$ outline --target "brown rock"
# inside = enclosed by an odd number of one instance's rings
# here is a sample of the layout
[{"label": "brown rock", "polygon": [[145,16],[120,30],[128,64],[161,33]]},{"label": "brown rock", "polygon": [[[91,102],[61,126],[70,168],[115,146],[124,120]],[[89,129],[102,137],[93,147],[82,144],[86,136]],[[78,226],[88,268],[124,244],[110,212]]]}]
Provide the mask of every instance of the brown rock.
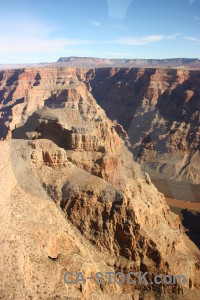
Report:
[{"label": "brown rock", "polygon": [[[194,256],[185,244],[179,218],[170,212],[163,195],[158,192],[147,174],[142,172],[121,137],[126,137],[124,129],[108,119],[87,88],[88,82],[84,83],[79,78],[87,79],[86,70],[54,69],[48,69],[5,72],[3,85],[13,87],[15,80],[19,81],[17,93],[27,93],[23,89],[25,77],[31,81],[30,88],[33,97],[26,103],[22,100],[24,115],[17,117],[14,122],[20,120],[12,134],[13,140],[0,143],[1,150],[2,232],[1,242],[3,246],[5,278],[2,290],[5,299],[10,297],[21,298],[34,297],[38,294],[43,299],[52,299],[58,295],[62,300],[63,296],[102,299],[102,292],[105,299],[110,299],[111,295],[117,299],[130,298],[140,296],[144,298],[150,295],[143,296],[147,286],[121,286],[112,285],[98,286],[93,282],[87,282],[86,286],[64,286],[63,277],[66,270],[77,272],[81,269],[86,277],[98,270],[105,272],[109,268],[116,271],[148,271],[148,279],[152,280],[156,274],[184,274],[188,280],[187,285],[183,289],[184,295],[197,295],[200,284],[199,279],[198,257]],[[162,294],[165,290],[167,297],[181,290],[179,286],[158,286],[154,284],[151,287],[152,291]],[[2,112],[7,112],[6,116],[2,115],[3,120],[8,119],[13,107],[20,110],[19,103],[12,97],[12,105],[7,107],[5,97]],[[144,69],[133,76],[147,80],[149,75]],[[189,74],[181,71],[178,80],[181,84]],[[36,98],[42,96],[42,90],[47,92],[38,101],[42,108],[37,109]],[[54,74],[60,74],[58,81],[49,81],[50,76],[59,76]],[[6,267],[5,262],[14,257],[17,264],[11,262]],[[112,76],[119,76],[118,71],[112,70]],[[30,104],[35,112],[26,110]],[[5,126],[11,130],[12,121]],[[136,89],[141,92],[141,82]],[[127,76],[134,71],[126,70]],[[153,293],[150,298],[157,298]],[[149,70],[152,76],[155,71]],[[15,248],[18,252],[15,256]]]}]

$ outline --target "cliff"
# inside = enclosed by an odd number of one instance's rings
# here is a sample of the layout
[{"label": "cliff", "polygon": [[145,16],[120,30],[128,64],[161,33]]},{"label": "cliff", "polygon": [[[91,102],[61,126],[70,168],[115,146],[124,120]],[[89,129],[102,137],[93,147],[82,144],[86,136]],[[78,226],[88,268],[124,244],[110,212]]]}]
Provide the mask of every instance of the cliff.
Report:
[{"label": "cliff", "polygon": [[[75,297],[83,299],[103,298],[108,299],[114,294],[116,299],[147,297],[156,298],[156,293],[165,300],[175,294],[182,299],[199,295],[199,256],[191,251],[185,244],[182,228],[179,218],[171,212],[166,204],[164,196],[158,192],[147,173],[142,172],[138,163],[134,162],[132,153],[126,147],[125,143],[131,147],[128,137],[122,126],[108,119],[104,111],[95,101],[93,83],[100,78],[95,75],[95,70],[82,70],[55,68],[43,68],[1,72],[2,95],[1,100],[1,120],[3,124],[2,137],[9,139],[0,143],[1,148],[2,234],[3,255],[7,258],[4,262],[4,282],[3,293],[5,299],[11,297],[34,297],[38,294],[43,299],[50,299],[54,297]],[[145,284],[133,286],[121,286],[111,285],[95,286],[95,283],[88,283],[83,289],[79,286],[65,287],[63,279],[65,270],[76,272],[80,267],[83,271],[85,277],[94,274],[97,270],[104,271],[109,269],[126,273],[133,271],[148,272],[148,278],[151,282],[156,274],[184,274],[188,280],[186,286],[170,285],[169,286],[152,284],[147,293]],[[110,78],[117,75],[117,70],[105,70]],[[5,264],[15,256],[15,264]],[[90,253],[86,259],[86,252]]]},{"label": "cliff", "polygon": [[123,125],[129,136],[132,150],[135,158],[144,166],[145,170],[172,180],[188,182],[200,184],[200,164],[199,166],[200,134],[200,104],[199,100],[200,94],[199,86],[200,80],[200,71],[178,70],[152,69],[112,69],[98,70],[87,72],[88,82],[91,87],[93,95],[97,101],[104,109],[111,120],[116,119],[119,123]]},{"label": "cliff", "polygon": [[[53,68],[40,68],[0,71],[0,118],[1,122],[0,133],[1,139],[10,139],[12,130],[24,123],[30,114],[46,105],[52,108],[62,104],[62,99],[67,97],[76,99],[76,88],[81,82],[84,86],[84,95],[90,92],[97,102],[105,111],[109,118],[117,121],[116,129],[126,142],[136,159],[151,176],[193,184],[200,184],[200,167],[199,152],[200,148],[199,139],[200,134],[199,99],[200,92],[199,88],[200,78],[200,71],[159,69],[125,69],[117,68],[95,69],[76,69],[51,67]],[[78,105],[82,110],[87,108],[81,108],[83,96],[81,94]],[[198,200],[200,194],[196,193],[193,200]],[[188,186],[189,191],[194,187]],[[68,104],[68,108],[75,104]],[[74,139],[76,134],[74,131]]]}]

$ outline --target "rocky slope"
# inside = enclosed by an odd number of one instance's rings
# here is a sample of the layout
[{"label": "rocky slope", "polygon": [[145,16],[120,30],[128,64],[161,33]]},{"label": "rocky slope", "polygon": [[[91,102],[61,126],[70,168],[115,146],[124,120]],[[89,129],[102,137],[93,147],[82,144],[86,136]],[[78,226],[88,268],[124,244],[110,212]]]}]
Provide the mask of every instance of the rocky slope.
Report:
[{"label": "rocky slope", "polygon": [[[176,216],[169,212],[163,198],[149,182],[152,189],[149,200],[145,197],[145,192],[140,192],[127,206],[127,193],[122,193],[113,185],[79,168],[68,160],[66,152],[48,140],[29,141],[23,140],[14,140],[10,142],[0,142],[1,170],[1,235],[0,239],[1,249],[1,272],[0,299],[110,299],[114,297],[118,299],[172,299],[172,297],[189,300],[191,296],[198,297],[198,261],[190,252],[184,244]],[[75,273],[82,271],[85,277],[92,276],[97,272],[115,272],[122,270],[126,272],[140,270],[144,271],[148,270],[150,278],[159,272],[185,272],[190,288],[174,286],[176,287],[154,286],[152,291],[148,291],[145,286],[137,286],[109,284],[107,280],[100,286],[93,281],[87,279],[85,285],[76,284],[68,286],[64,282],[64,275],[67,271]],[[145,215],[152,202],[157,203],[157,221],[153,212]],[[143,191],[147,185],[138,172],[137,178]],[[159,239],[159,231],[163,231],[162,240],[166,240],[163,245]],[[151,220],[151,227],[145,226],[147,219]],[[131,255],[131,259],[127,259],[127,255]],[[139,184],[135,181],[134,188]],[[63,209],[64,213],[60,210],[59,206]],[[165,291],[162,295],[158,292]]]},{"label": "rocky slope", "polygon": [[[4,274],[1,293],[3,299],[11,298],[56,299],[109,299],[113,297],[121,299],[146,299],[167,299],[172,297],[190,299],[199,295],[200,281],[199,256],[192,254],[184,242],[181,224],[179,218],[170,212],[163,195],[157,191],[147,174],[142,172],[139,165],[134,162],[132,154],[125,145],[124,138],[128,144],[128,138],[122,127],[115,122],[111,122],[88,90],[94,71],[52,68],[48,69],[7,71],[2,73],[2,103],[1,116],[4,126],[1,132],[3,138],[13,137],[11,141],[0,142],[1,152],[1,223],[1,243],[3,247],[2,258]],[[126,273],[133,271],[147,272],[150,282],[156,274],[184,274],[188,280],[186,286],[170,285],[124,285],[120,286],[104,284],[100,287],[90,280],[84,287],[76,286],[66,286],[63,280],[64,272],[68,271],[77,272],[80,268],[85,277],[92,275],[97,271],[122,271]],[[85,253],[90,253],[87,258]]]},{"label": "rocky slope", "polygon": [[[1,174],[1,180],[0,184],[1,190],[0,203],[1,207],[0,230],[0,243],[1,247],[0,260],[0,274],[1,278],[0,287],[0,299],[49,299],[110,299],[109,295],[111,294],[118,299],[133,299],[130,293],[123,295],[116,285],[111,285],[105,284],[102,290],[94,281],[88,281],[81,288],[80,283],[72,285],[66,285],[64,282],[64,275],[67,271],[71,271],[75,274],[81,270],[85,277],[92,275],[99,271],[103,273],[113,271],[113,258],[102,253],[89,243],[87,239],[65,218],[64,214],[55,204],[45,191],[39,178],[31,171],[32,165],[30,155],[33,151],[33,145],[29,145],[27,141],[0,142]],[[69,163],[66,158],[64,150],[58,148],[53,144],[48,141],[41,141],[38,147],[42,154],[42,149],[46,149],[50,157],[54,158],[54,166],[49,166],[49,170],[57,170],[57,175],[59,175],[58,167],[65,165],[65,174],[69,173],[68,167]],[[40,163],[43,168],[47,168],[47,161],[45,157]]]}]

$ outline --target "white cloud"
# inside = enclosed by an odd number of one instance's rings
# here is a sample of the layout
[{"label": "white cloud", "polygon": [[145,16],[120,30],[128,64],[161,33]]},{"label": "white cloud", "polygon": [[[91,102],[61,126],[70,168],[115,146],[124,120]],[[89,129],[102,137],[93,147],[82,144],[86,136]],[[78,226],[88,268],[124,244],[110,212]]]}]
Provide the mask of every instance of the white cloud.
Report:
[{"label": "white cloud", "polygon": [[128,37],[122,38],[115,40],[111,41],[111,43],[126,45],[136,45],[134,46],[145,45],[154,42],[159,41],[163,39],[163,36],[161,35],[157,35],[153,36],[147,36],[142,38],[136,37]]},{"label": "white cloud", "polygon": [[164,37],[167,39],[175,39],[183,34],[181,33],[176,33],[178,34],[171,35]]},{"label": "white cloud", "polygon": [[101,25],[101,23],[97,21],[93,20],[88,20],[92,25],[96,27],[100,27]]},{"label": "white cloud", "polygon": [[199,38],[188,36],[184,36],[184,40],[185,39],[192,41],[196,41],[197,43],[198,39]]},{"label": "white cloud", "polygon": [[60,51],[64,51],[67,46],[73,46],[78,45],[89,44],[90,42],[91,41],[85,40],[68,39],[64,38],[50,39],[32,38],[28,38],[27,36],[25,40],[23,37],[10,36],[8,37],[0,36],[0,55],[14,54],[35,53],[45,52],[50,53],[55,53]]},{"label": "white cloud", "polygon": [[194,45],[200,45],[200,39],[196,37],[190,36],[184,36],[183,38],[190,41],[194,42]]},{"label": "white cloud", "polygon": [[122,31],[128,30],[128,27],[126,27],[120,24],[113,24],[110,26],[114,29],[116,29]]},{"label": "white cloud", "polygon": [[173,35],[168,36],[160,35],[151,35],[143,37],[128,37],[122,38],[115,40],[107,42],[109,43],[119,44],[123,45],[136,46],[146,45],[152,43],[161,41],[167,39],[175,39],[182,34],[178,33]]},{"label": "white cloud", "polygon": [[57,31],[60,29],[52,24],[46,23],[39,20],[28,19],[26,16],[19,16],[17,19],[4,17],[0,19],[0,55],[3,57],[19,57],[20,54],[23,58],[27,57],[28,60],[30,57],[32,62],[34,56],[37,57],[49,55],[61,55],[62,53],[66,53],[66,49],[71,46],[90,44],[92,42],[88,40],[75,39],[71,39],[64,37],[56,38],[52,38],[51,34]]},{"label": "white cloud", "polygon": [[[48,35],[58,30],[58,27],[50,23],[46,23],[43,21],[35,19],[28,18],[27,16],[22,15],[18,15],[17,20],[15,16],[11,16],[7,17],[5,16],[0,18],[0,35],[9,36],[11,35],[16,36],[20,36],[39,37],[43,37]],[[1,31],[1,28],[3,28],[3,31]]]}]

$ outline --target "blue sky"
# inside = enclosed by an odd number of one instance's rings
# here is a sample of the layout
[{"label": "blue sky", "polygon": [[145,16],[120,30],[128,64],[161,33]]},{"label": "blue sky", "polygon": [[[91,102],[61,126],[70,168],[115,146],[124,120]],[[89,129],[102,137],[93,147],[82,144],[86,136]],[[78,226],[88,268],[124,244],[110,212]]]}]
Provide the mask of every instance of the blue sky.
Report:
[{"label": "blue sky", "polygon": [[50,62],[55,61],[62,56],[87,56],[113,58],[170,58],[179,57],[200,58],[200,0],[64,0],[11,0],[0,0],[0,63],[23,63]]}]

